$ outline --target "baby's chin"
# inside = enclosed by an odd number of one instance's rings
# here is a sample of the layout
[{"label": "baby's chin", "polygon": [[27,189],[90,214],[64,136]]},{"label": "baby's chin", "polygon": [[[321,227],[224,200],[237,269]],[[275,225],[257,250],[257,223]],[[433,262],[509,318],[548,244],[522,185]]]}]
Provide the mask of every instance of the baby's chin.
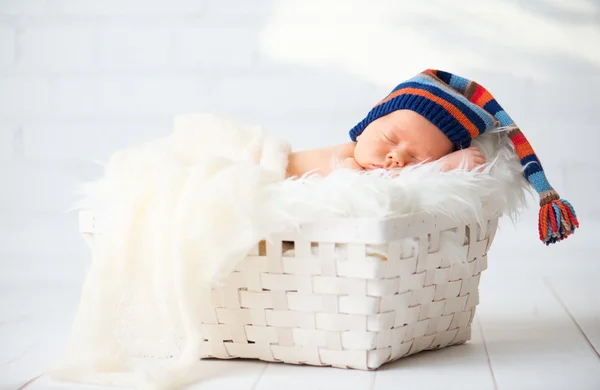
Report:
[{"label": "baby's chin", "polygon": [[364,169],[369,169],[370,164],[366,162],[356,158],[356,156],[354,156],[354,159],[359,166]]},{"label": "baby's chin", "polygon": [[384,169],[386,168],[382,165],[372,163],[364,161],[358,161],[357,159],[357,162],[363,169],[368,170]]},{"label": "baby's chin", "polygon": [[357,163],[359,165],[365,170],[367,170],[385,169],[384,165],[377,164],[374,162],[369,158],[362,159],[360,155],[354,154],[354,159]]}]

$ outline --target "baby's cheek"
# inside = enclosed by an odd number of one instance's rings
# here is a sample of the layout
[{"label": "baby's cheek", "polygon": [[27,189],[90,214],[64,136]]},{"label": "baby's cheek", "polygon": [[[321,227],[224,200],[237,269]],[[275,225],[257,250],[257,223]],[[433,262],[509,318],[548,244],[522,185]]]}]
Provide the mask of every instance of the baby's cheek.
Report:
[{"label": "baby's cheek", "polygon": [[383,164],[389,148],[377,140],[373,139],[366,138],[360,140],[355,148],[354,157],[358,163],[364,166],[371,164]]},{"label": "baby's cheek", "polygon": [[360,164],[360,163],[364,162],[362,147],[359,143],[355,148],[354,151],[353,156],[356,161]]},{"label": "baby's cheek", "polygon": [[357,143],[354,152],[354,159],[362,165],[367,162],[371,159],[372,151],[372,143],[367,140],[362,140]]},{"label": "baby's cheek", "polygon": [[372,144],[371,153],[371,158],[375,160],[375,163],[380,163],[385,160],[386,155],[389,153],[389,147],[379,142]]}]

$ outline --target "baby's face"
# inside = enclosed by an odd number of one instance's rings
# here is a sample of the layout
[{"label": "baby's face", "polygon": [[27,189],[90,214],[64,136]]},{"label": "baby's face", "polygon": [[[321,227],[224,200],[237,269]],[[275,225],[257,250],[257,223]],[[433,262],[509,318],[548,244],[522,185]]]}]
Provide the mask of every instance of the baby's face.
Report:
[{"label": "baby's face", "polygon": [[450,153],[453,149],[453,144],[438,128],[422,116],[411,110],[397,110],[370,123],[358,138],[354,153],[354,158],[364,169],[373,169],[382,168],[389,169],[398,168],[417,163],[436,160]]}]

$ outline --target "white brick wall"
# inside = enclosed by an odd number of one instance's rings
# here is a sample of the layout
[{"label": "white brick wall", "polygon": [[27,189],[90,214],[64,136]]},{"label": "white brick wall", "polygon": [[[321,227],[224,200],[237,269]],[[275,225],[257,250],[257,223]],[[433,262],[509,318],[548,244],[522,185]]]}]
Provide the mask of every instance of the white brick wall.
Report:
[{"label": "white brick wall", "polygon": [[[222,79],[217,82],[213,98],[218,102],[234,103],[235,106],[255,112],[267,111],[269,115],[284,116],[289,114],[300,113],[308,115],[318,115],[317,121],[328,113],[343,110],[356,110],[365,115],[373,104],[373,99],[369,97],[371,91],[362,89],[357,93],[356,85],[345,83],[343,79],[331,74],[305,74],[298,72],[294,81],[293,75],[288,73],[281,74],[268,72],[269,73],[254,74],[239,76],[234,75]],[[328,89],[319,90],[319,86],[327,83]]]},{"label": "white brick wall", "polygon": [[[170,15],[181,16],[187,16],[199,13],[205,8],[205,0],[183,0],[169,1],[151,0],[147,1],[143,0],[104,0],[100,1],[94,0],[48,0],[48,13],[54,14],[82,16],[95,15],[100,15],[112,17],[119,17],[125,15],[139,17]],[[13,0],[15,2],[22,0]]]},{"label": "white brick wall", "polygon": [[54,213],[58,215],[64,212],[73,205],[72,198],[68,196],[74,189],[77,177],[72,171],[72,163],[67,160],[54,161],[42,160],[35,161],[17,161],[9,165],[3,164],[0,170],[0,174],[3,180],[4,190],[0,194],[0,210],[2,214],[11,215],[15,214],[26,217],[36,214]]},{"label": "white brick wall", "polygon": [[[275,0],[226,0],[220,1],[208,0],[206,6],[206,16],[208,20],[248,24],[260,24],[272,13]],[[299,5],[303,2],[297,2]],[[318,9],[312,9],[318,12]]]},{"label": "white brick wall", "polygon": [[45,71],[69,71],[84,68],[94,67],[94,32],[91,28],[84,26],[77,26],[65,27],[58,25],[51,25],[38,28],[33,26],[29,28],[24,28],[17,38],[18,51],[17,68],[29,68],[33,70],[43,69]]},{"label": "white brick wall", "polygon": [[98,61],[98,65],[112,69],[126,68],[130,69],[163,68],[172,62],[171,49],[171,30],[167,27],[151,27],[139,26],[133,27],[123,26],[100,29],[97,33],[97,44],[98,50],[97,55]]},{"label": "white brick wall", "polygon": [[2,76],[0,76],[0,118],[14,118],[17,122],[30,116],[49,115],[52,98],[50,94],[50,79],[38,76],[29,76],[12,75],[8,71]]},{"label": "white brick wall", "polygon": [[115,77],[111,76],[90,76],[57,78],[53,82],[52,90],[53,98],[51,105],[53,111],[53,116],[75,117],[80,118],[87,117],[111,119],[118,117],[154,118],[164,115],[172,116],[180,112],[195,111],[203,108],[209,101],[206,84],[207,80],[191,76],[165,76],[160,74],[154,77],[150,76]]},{"label": "white brick wall", "polygon": [[0,125],[0,164],[9,164],[13,157],[13,143],[15,128],[11,126],[6,126]]},{"label": "white brick wall", "polygon": [[176,54],[176,60],[178,64],[187,67],[202,67],[206,68],[223,66],[228,68],[233,67],[247,69],[257,62],[259,53],[255,43],[256,37],[253,33],[254,28],[245,26],[228,26],[224,27],[214,26],[188,26],[176,28],[174,32],[174,50]]},{"label": "white brick wall", "polygon": [[[452,21],[464,19],[460,6],[443,6],[445,15],[427,14],[443,1],[432,0],[432,5],[405,9],[407,3],[384,0],[352,0],[341,9],[333,1],[305,0],[0,0],[0,230],[9,233],[13,243],[35,230],[37,237],[56,218],[62,229],[74,229],[61,213],[75,200],[71,190],[80,180],[94,178],[101,170],[89,162],[95,159],[106,160],[113,150],[169,133],[174,114],[207,110],[264,125],[274,133],[287,138],[299,149],[347,141],[347,131],[398,82],[420,70],[421,63],[428,67],[456,65],[457,72],[466,71],[489,88],[518,122],[540,155],[554,185],[583,213],[581,218],[600,218],[600,207],[595,198],[600,164],[596,158],[600,135],[596,119],[600,86],[600,61],[594,51],[579,54],[576,49],[600,33],[599,26],[586,22],[578,29],[560,19],[548,21],[550,13],[537,12],[533,6],[523,10],[514,21],[490,24],[485,34],[476,34],[480,23],[452,25]],[[539,20],[537,34],[525,42],[540,40],[539,48],[524,47],[514,29],[531,20]],[[517,6],[498,0],[488,0],[497,14]],[[43,245],[39,250],[60,251],[65,245]],[[365,36],[368,31],[382,31],[386,34]],[[543,37],[566,37],[551,42]],[[583,12],[573,3],[573,14]],[[427,52],[414,52],[420,47],[427,48]]]},{"label": "white brick wall", "polygon": [[169,135],[171,121],[155,121],[146,123],[130,122],[110,122],[91,124],[85,124],[87,131],[81,131],[82,124],[78,123],[41,123],[28,126],[23,140],[26,147],[24,154],[26,159],[34,160],[39,159],[55,161],[107,161],[111,154],[117,149],[128,147],[145,141],[149,139]]},{"label": "white brick wall", "polygon": [[587,224],[591,222],[600,220],[600,209],[598,205],[599,184],[600,175],[598,172],[598,164],[592,164],[588,163],[567,163],[564,168],[565,184],[565,189],[570,189],[573,194],[568,196],[570,196],[569,201],[572,201],[582,225]]},{"label": "white brick wall", "polygon": [[13,63],[14,59],[15,51],[15,30],[11,28],[4,27],[0,27],[0,68],[7,66]]},{"label": "white brick wall", "polygon": [[45,13],[47,0],[0,0],[0,14],[20,16],[24,15],[41,14]]}]

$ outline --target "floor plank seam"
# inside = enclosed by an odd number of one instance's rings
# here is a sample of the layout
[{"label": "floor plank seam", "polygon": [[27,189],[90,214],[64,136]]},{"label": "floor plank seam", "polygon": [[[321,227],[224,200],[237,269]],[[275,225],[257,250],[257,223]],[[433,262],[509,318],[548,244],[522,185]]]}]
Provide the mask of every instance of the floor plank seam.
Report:
[{"label": "floor plank seam", "polygon": [[35,377],[30,378],[30,379],[18,388],[17,390],[22,390],[26,389],[29,385],[33,384],[36,380],[43,376],[44,374],[42,373]]},{"label": "floor plank seam", "polygon": [[39,342],[34,343],[30,345],[23,351],[19,354],[4,362],[5,365],[9,365],[18,361],[24,357],[42,343],[38,341]]},{"label": "floor plank seam", "polygon": [[257,378],[254,382],[251,388],[251,390],[255,390],[263,376],[267,368],[271,363],[265,363],[264,366],[261,371]]},{"label": "floor plank seam", "polygon": [[558,303],[562,306],[563,309],[570,318],[571,320],[583,337],[588,345],[592,350],[598,359],[600,361],[600,353],[593,344],[585,332],[574,317],[552,285],[550,281],[544,276],[544,283]]},{"label": "floor plank seam", "polygon": [[477,320],[479,330],[483,343],[484,349],[486,356],[490,372],[495,390],[498,390],[498,387],[494,372],[491,361],[485,338],[481,321],[477,317],[476,321]]},{"label": "floor plank seam", "polygon": [[372,379],[371,384],[369,388],[370,390],[374,390],[375,388],[377,372],[377,370],[374,370],[372,373]]}]

